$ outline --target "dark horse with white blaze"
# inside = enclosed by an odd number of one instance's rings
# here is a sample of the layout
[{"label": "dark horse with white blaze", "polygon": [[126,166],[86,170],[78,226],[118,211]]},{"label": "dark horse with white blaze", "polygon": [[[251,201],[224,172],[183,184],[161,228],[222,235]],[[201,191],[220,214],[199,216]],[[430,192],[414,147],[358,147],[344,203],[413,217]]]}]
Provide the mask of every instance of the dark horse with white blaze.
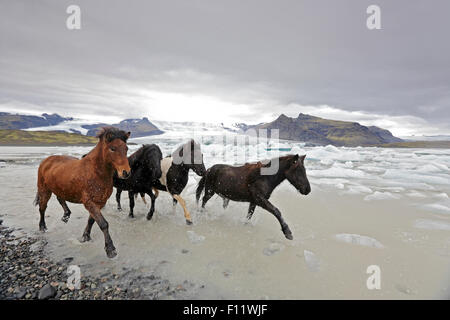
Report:
[{"label": "dark horse with white blaze", "polygon": [[186,202],[180,195],[187,184],[189,176],[189,170],[193,170],[197,175],[202,176],[206,173],[206,169],[203,162],[203,156],[200,145],[192,139],[176,149],[172,154],[161,161],[161,165],[162,175],[158,182],[154,185],[154,188],[157,198],[158,194],[157,190],[168,191],[173,198],[174,206],[178,201],[183,208],[186,221],[188,225],[192,224],[191,216],[186,206]]},{"label": "dark horse with white blaze", "polygon": [[119,178],[124,179],[130,175],[130,168],[127,157],[128,148],[126,142],[131,133],[111,127],[104,127],[98,135],[99,141],[93,150],[81,159],[68,156],[51,156],[43,160],[39,167],[37,185],[38,189],[34,205],[39,205],[40,219],[39,226],[41,231],[46,231],[45,212],[50,198],[53,192],[65,210],[63,221],[67,222],[66,207],[65,201],[83,204],[90,214],[87,225],[83,234],[82,241],[89,241],[92,226],[95,221],[104,234],[106,254],[110,258],[114,258],[117,254],[108,230],[108,223],[101,213],[101,210],[105,205],[113,190],[113,176],[116,171]]},{"label": "dark horse with white blaze", "polygon": [[228,165],[220,164],[215,165],[208,169],[206,173],[199,182],[196,192],[196,198],[198,202],[203,191],[205,192],[203,197],[202,208],[204,208],[208,200],[216,193],[224,199],[224,208],[226,208],[229,200],[244,202],[250,202],[247,218],[250,220],[257,205],[258,206],[265,209],[274,215],[280,223],[283,233],[287,239],[292,240],[293,237],[288,225],[283,219],[280,212],[273,204],[268,201],[274,189],[282,182],[286,179],[303,195],[309,194],[311,190],[304,165],[304,160],[306,156],[292,155],[282,157],[278,158],[278,170],[273,174],[265,175],[261,173],[261,169],[271,167],[273,160],[266,164],[258,163],[245,164],[244,166],[236,167]]},{"label": "dark horse with white blaze", "polygon": [[147,219],[150,220],[153,214],[155,201],[156,198],[152,191],[153,186],[161,176],[161,167],[162,153],[159,147],[154,144],[145,144],[128,158],[131,169],[131,175],[126,179],[119,179],[116,174],[114,177],[114,185],[117,189],[116,196],[116,200],[118,205],[118,209],[121,210],[120,199],[121,192],[124,190],[128,190],[130,210],[129,216],[134,217],[133,211],[135,203],[134,202],[134,195],[140,193],[143,198],[145,193],[151,197],[151,208],[147,215]]}]

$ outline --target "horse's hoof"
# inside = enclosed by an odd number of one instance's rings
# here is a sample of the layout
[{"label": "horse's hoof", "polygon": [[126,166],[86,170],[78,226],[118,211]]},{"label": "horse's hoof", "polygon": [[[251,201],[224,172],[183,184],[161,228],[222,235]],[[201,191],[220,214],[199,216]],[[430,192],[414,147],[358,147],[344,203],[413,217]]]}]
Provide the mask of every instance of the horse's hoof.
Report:
[{"label": "horse's hoof", "polygon": [[87,235],[83,235],[80,241],[80,242],[84,243],[85,242],[91,241],[91,237]]},{"label": "horse's hoof", "polygon": [[70,216],[64,216],[60,219],[65,223],[68,223]]},{"label": "horse's hoof", "polygon": [[117,256],[117,252],[115,248],[111,249],[106,249],[107,257],[111,259],[112,258],[116,257]]},{"label": "horse's hoof", "polygon": [[45,232],[47,231],[47,227],[45,226],[41,226],[40,225],[39,230],[44,233]]},{"label": "horse's hoof", "polygon": [[146,217],[149,222],[152,218],[153,216],[153,215],[147,215],[147,217]]},{"label": "horse's hoof", "polygon": [[117,209],[119,212],[123,210],[121,209],[123,208],[119,207]]},{"label": "horse's hoof", "polygon": [[131,214],[130,212],[129,217],[130,218],[134,218],[134,214]]},{"label": "horse's hoof", "polygon": [[282,231],[287,239],[289,240],[293,240],[293,236],[291,231],[290,230],[288,226],[284,227],[286,228],[282,228]]},{"label": "horse's hoof", "polygon": [[192,221],[188,220],[186,220],[186,224],[188,225],[192,225],[193,224]]}]

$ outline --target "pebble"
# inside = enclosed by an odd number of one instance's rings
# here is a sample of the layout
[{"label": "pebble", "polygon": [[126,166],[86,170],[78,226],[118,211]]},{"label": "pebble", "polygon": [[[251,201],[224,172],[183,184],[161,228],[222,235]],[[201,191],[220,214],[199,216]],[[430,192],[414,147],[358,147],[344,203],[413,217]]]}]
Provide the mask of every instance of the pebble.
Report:
[{"label": "pebble", "polygon": [[55,288],[49,284],[47,284],[39,290],[38,300],[43,300],[47,299],[52,298],[56,295],[57,292]]}]

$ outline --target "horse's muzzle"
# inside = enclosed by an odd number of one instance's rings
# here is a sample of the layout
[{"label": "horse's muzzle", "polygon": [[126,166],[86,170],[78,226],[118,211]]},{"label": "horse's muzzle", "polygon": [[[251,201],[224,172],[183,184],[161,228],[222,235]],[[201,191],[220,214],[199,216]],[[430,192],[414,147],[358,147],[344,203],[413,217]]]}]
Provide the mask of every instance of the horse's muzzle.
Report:
[{"label": "horse's muzzle", "polygon": [[302,190],[300,190],[301,194],[306,195],[308,195],[311,191],[311,187],[309,186],[305,187],[307,188],[302,188]]},{"label": "horse's muzzle", "polygon": [[118,177],[121,179],[126,179],[130,176],[131,172],[129,171],[123,170],[121,174],[118,174]]}]

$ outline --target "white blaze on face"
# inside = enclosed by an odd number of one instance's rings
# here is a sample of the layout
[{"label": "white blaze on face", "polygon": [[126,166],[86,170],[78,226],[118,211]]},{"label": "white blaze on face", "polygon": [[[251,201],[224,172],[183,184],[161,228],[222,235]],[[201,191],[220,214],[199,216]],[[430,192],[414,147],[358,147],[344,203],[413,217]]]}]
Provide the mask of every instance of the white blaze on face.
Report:
[{"label": "white blaze on face", "polygon": [[167,186],[167,173],[170,168],[172,165],[173,158],[171,157],[166,157],[161,160],[161,172],[160,183],[165,186]]}]

